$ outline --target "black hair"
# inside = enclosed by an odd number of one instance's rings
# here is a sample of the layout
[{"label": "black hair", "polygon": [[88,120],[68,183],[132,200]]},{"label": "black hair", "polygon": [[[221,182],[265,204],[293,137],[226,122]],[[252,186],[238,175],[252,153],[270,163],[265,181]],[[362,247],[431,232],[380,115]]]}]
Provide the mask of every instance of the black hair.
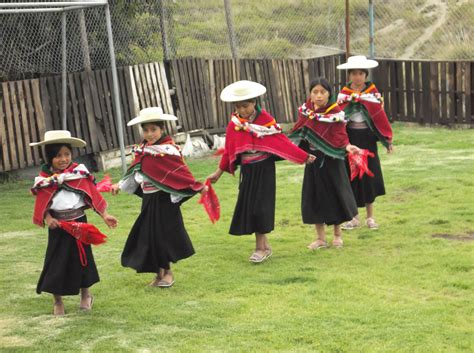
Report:
[{"label": "black hair", "polygon": [[315,86],[320,85],[326,90],[329,92],[329,98],[331,98],[332,94],[332,90],[331,86],[329,82],[326,78],[322,77],[318,77],[320,78],[313,79],[310,83],[310,92],[312,91]]},{"label": "black hair", "polygon": [[366,74],[366,78],[368,77],[369,73],[368,69],[364,69],[360,68],[362,69],[349,69],[348,71],[348,75],[350,75],[352,71],[359,70],[365,73]]},{"label": "black hair", "polygon": [[153,124],[157,126],[162,130],[166,129],[165,128],[165,122],[163,121],[152,121],[154,122],[150,122],[142,123],[141,126],[143,129],[144,125],[149,124]]},{"label": "black hair", "polygon": [[52,165],[53,158],[57,156],[59,152],[62,147],[67,147],[71,152],[72,154],[72,148],[71,144],[65,143],[58,143],[54,144],[47,144],[44,149],[45,151],[45,156],[46,164],[51,167]]},{"label": "black hair", "polygon": [[246,100],[233,102],[234,104],[239,103],[253,103],[257,104],[258,103],[258,99],[256,98],[251,98]]}]

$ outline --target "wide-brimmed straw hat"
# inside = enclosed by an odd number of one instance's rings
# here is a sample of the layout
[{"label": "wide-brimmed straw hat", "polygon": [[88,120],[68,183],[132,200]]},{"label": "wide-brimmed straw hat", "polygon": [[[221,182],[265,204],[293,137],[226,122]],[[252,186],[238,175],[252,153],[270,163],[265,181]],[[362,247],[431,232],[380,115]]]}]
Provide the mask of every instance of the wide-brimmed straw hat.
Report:
[{"label": "wide-brimmed straw hat", "polygon": [[266,92],[266,87],[258,83],[252,81],[242,80],[233,83],[225,87],[222,91],[220,95],[220,100],[227,102],[233,102],[244,101],[250,99],[255,98],[262,95]]},{"label": "wide-brimmed straw hat", "polygon": [[43,141],[30,143],[30,146],[40,146],[44,145],[53,144],[64,143],[69,144],[73,147],[82,147],[86,146],[86,142],[82,139],[71,137],[71,133],[66,130],[51,130],[45,132]]},{"label": "wide-brimmed straw hat", "polygon": [[378,62],[374,60],[368,59],[367,60],[366,56],[359,55],[357,56],[353,56],[349,57],[346,63],[338,65],[337,68],[341,70],[346,69],[369,69],[374,68],[378,66]]},{"label": "wide-brimmed straw hat", "polygon": [[150,107],[141,110],[138,116],[128,122],[126,126],[132,126],[137,124],[141,124],[160,121],[173,121],[178,120],[176,116],[169,114],[164,114],[162,107]]}]

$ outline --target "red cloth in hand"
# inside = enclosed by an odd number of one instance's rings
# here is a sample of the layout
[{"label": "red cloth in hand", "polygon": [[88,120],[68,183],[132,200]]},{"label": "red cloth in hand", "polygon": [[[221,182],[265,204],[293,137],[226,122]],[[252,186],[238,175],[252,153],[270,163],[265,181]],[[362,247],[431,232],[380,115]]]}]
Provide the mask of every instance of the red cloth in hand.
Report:
[{"label": "red cloth in hand", "polygon": [[109,192],[111,191],[112,183],[111,178],[109,175],[105,175],[103,179],[99,182],[96,185],[97,190],[100,192]]},{"label": "red cloth in hand", "polygon": [[375,175],[368,169],[368,157],[374,157],[374,153],[373,153],[366,149],[362,149],[358,152],[353,154],[349,153],[347,155],[350,168],[351,175],[350,177],[352,182],[357,175],[361,180],[363,176],[365,174],[371,177]]},{"label": "red cloth in hand", "polygon": [[83,243],[88,245],[92,244],[94,245],[98,245],[106,242],[107,236],[99,231],[94,225],[88,223],[84,223],[71,221],[59,221],[60,227],[72,236]]},{"label": "red cloth in hand", "polygon": [[204,186],[207,186],[208,190],[202,193],[200,198],[198,202],[203,205],[212,223],[216,223],[220,217],[220,204],[217,195],[214,190],[209,179],[207,179]]}]

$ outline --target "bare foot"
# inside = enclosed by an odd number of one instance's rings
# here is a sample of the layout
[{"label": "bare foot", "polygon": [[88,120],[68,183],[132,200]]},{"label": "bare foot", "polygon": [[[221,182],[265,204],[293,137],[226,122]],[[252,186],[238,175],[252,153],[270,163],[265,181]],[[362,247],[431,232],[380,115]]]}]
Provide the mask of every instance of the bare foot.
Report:
[{"label": "bare foot", "polygon": [[92,309],[93,301],[94,297],[91,295],[86,295],[88,296],[81,297],[80,305],[80,309],[89,311]]},{"label": "bare foot", "polygon": [[327,242],[319,239],[311,243],[306,247],[311,250],[315,250],[325,248],[327,248]]}]

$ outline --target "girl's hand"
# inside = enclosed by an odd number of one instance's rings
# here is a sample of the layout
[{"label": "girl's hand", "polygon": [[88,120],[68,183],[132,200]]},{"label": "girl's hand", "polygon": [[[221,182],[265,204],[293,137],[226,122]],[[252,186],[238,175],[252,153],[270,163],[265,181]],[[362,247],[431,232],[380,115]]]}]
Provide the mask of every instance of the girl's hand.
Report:
[{"label": "girl's hand", "polygon": [[316,158],[314,155],[310,154],[309,154],[305,162],[305,164],[310,164],[315,163],[313,162],[317,159]]},{"label": "girl's hand", "polygon": [[387,153],[391,153],[394,152],[394,148],[392,143],[390,143],[387,148]]},{"label": "girl's hand", "polygon": [[201,189],[200,193],[202,194],[206,193],[209,189],[210,188],[206,185],[202,188],[204,189]]},{"label": "girl's hand", "polygon": [[111,191],[112,195],[116,195],[120,192],[120,188],[118,183],[111,185]]},{"label": "girl's hand", "polygon": [[102,216],[103,219],[106,225],[110,228],[114,228],[117,226],[118,222],[118,221],[114,216],[107,214],[109,213],[104,213]]},{"label": "girl's hand", "polygon": [[55,218],[54,218],[48,213],[45,218],[46,225],[47,225],[49,229],[55,229],[59,227],[59,221]]},{"label": "girl's hand", "polygon": [[216,171],[207,177],[211,182],[212,183],[216,183],[223,173],[223,170],[222,170],[218,168]]},{"label": "girl's hand", "polygon": [[346,151],[351,154],[354,154],[359,153],[360,149],[359,147],[358,149],[358,147],[354,145],[348,144],[346,147]]}]

